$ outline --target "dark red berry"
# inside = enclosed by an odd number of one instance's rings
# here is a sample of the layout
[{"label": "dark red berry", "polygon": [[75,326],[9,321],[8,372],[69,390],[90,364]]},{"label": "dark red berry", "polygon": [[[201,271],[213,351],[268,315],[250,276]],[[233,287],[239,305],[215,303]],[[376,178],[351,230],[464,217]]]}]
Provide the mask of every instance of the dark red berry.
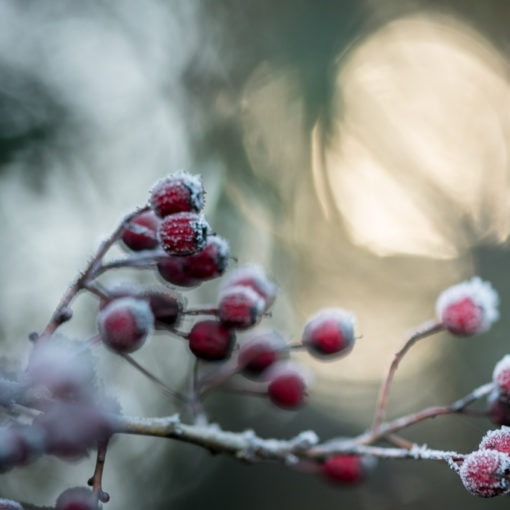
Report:
[{"label": "dark red berry", "polygon": [[310,353],[316,356],[327,358],[336,357],[348,353],[351,349],[354,343],[354,319],[352,314],[340,308],[322,310],[309,319],[304,329],[302,340],[303,343]]},{"label": "dark red berry", "polygon": [[302,374],[297,370],[293,368],[289,368],[284,365],[280,366],[274,365],[272,373],[269,377],[268,393],[272,402],[281,407],[290,409],[299,407],[303,403],[306,393],[306,385]]},{"label": "dark red berry", "polygon": [[496,365],[493,372],[493,381],[499,391],[500,395],[505,398],[510,400],[510,355],[505,355]]},{"label": "dark red berry", "polygon": [[264,333],[260,333],[241,344],[238,356],[238,364],[242,369],[244,374],[250,376],[258,376],[282,357],[285,353],[285,343],[279,334],[273,331],[269,331]]},{"label": "dark red berry", "polygon": [[122,240],[126,246],[132,250],[137,251],[153,249],[158,246],[157,231],[159,220],[152,211],[146,211],[141,213],[131,220],[130,224],[126,227],[122,235]]},{"label": "dark red berry", "polygon": [[191,174],[184,171],[180,171],[161,180],[151,189],[150,204],[152,208],[158,216],[163,217],[180,212],[198,212],[203,208],[204,202],[204,191],[200,176]]},{"label": "dark red berry", "polygon": [[502,427],[501,429],[488,431],[482,440],[479,446],[479,449],[493,449],[510,455],[510,427]]},{"label": "dark red berry", "polygon": [[323,464],[322,469],[323,474],[330,480],[337,483],[348,484],[354,484],[360,482],[364,476],[364,471],[362,459],[358,456],[352,455],[336,455],[328,458]]},{"label": "dark red berry", "polygon": [[65,490],[59,497],[56,502],[55,510],[97,510],[98,507],[96,499],[93,493],[89,489],[82,487],[76,487]]},{"label": "dark red berry", "polygon": [[277,286],[268,277],[262,266],[256,265],[249,265],[237,269],[228,275],[224,283],[224,289],[238,285],[250,287],[264,299],[265,305],[264,309],[267,310],[272,304],[276,296]]},{"label": "dark red berry", "polygon": [[183,304],[181,299],[169,293],[155,292],[148,292],[141,296],[148,301],[154,320],[154,326],[156,329],[165,327],[166,326],[173,326],[177,325],[180,319],[183,308]]},{"label": "dark red berry", "polygon": [[249,328],[258,322],[261,317],[264,310],[265,304],[264,300],[252,288],[239,285],[224,289],[220,296],[220,300],[218,306],[218,316],[221,322],[226,326],[231,328],[242,329]]},{"label": "dark red berry", "polygon": [[212,361],[216,361],[223,360],[229,357],[235,341],[235,336],[232,331],[217,321],[211,320],[205,320],[196,323],[188,334],[189,344],[190,349],[197,358]]},{"label": "dark red berry", "polygon": [[510,466],[510,458],[507,454],[494,450],[485,449],[473,452],[465,457],[459,472],[460,477],[465,487],[471,494],[486,498],[493,497],[505,493],[508,489],[508,483],[507,478],[509,474]]},{"label": "dark red berry", "polygon": [[487,403],[487,412],[490,420],[494,423],[498,425],[503,425],[510,426],[510,402],[504,397],[500,395],[499,391],[495,390],[488,396]]},{"label": "dark red berry", "polygon": [[180,257],[168,256],[158,261],[157,268],[159,273],[163,279],[172,284],[183,287],[194,287],[200,284],[201,280],[195,278],[188,275],[184,270],[186,257]]},{"label": "dark red berry", "polygon": [[199,252],[183,259],[184,273],[190,277],[200,280],[207,280],[215,278],[223,274],[226,268],[230,254],[228,242],[222,237],[216,235],[212,235],[207,238],[207,242],[205,248]]},{"label": "dark red berry", "polygon": [[186,256],[195,254],[204,249],[206,245],[207,235],[209,231],[209,225],[203,216],[188,212],[182,212],[165,217],[159,224],[158,234],[162,247],[166,253],[172,256]]},{"label": "dark red berry", "polygon": [[98,314],[98,326],[101,338],[106,345],[115,352],[124,353],[133,352],[142,346],[146,339],[152,327],[154,320],[149,304],[145,300],[128,297],[118,299],[111,302]]}]

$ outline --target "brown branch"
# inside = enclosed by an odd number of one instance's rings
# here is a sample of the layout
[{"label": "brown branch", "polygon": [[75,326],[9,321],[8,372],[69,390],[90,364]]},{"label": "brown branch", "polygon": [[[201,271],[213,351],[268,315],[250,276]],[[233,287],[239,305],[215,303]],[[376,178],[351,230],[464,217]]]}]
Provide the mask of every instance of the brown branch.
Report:
[{"label": "brown branch", "polygon": [[108,502],[110,498],[109,494],[103,491],[102,484],[102,480],[108,444],[108,440],[100,443],[98,445],[95,469],[92,477],[88,481],[88,485],[92,486],[93,492],[98,502],[102,502],[104,503]]}]

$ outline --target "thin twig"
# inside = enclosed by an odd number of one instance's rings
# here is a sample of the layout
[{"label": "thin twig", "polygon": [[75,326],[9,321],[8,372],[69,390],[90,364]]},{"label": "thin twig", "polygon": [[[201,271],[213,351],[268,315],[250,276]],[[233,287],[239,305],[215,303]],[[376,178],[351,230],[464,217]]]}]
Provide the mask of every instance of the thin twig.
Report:
[{"label": "thin twig", "polygon": [[110,498],[109,494],[103,491],[102,486],[102,480],[108,444],[108,441],[109,440],[98,442],[97,454],[95,468],[93,476],[88,480],[88,484],[92,487],[93,492],[98,502],[102,502],[104,503],[108,502]]}]

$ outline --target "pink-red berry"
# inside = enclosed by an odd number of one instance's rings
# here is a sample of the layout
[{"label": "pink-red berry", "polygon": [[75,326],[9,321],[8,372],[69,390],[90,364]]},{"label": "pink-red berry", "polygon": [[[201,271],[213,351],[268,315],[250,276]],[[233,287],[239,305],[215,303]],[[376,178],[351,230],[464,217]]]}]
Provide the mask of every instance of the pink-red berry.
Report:
[{"label": "pink-red berry", "polygon": [[349,352],[353,346],[354,342],[354,318],[351,313],[339,308],[325,309],[320,311],[309,319],[304,329],[302,340],[303,344],[311,354],[323,358],[337,357],[345,354]]},{"label": "pink-red berry", "polygon": [[149,305],[146,300],[129,297],[112,300],[98,315],[98,326],[101,338],[106,346],[115,352],[124,353],[132,352],[140,348],[144,343],[152,328],[154,322],[154,318]]},{"label": "pink-red berry", "polygon": [[487,399],[487,412],[490,420],[494,423],[498,425],[503,425],[510,426],[510,402],[504,397],[503,397],[498,390],[491,392]]},{"label": "pink-red berry", "polygon": [[164,217],[175,213],[184,212],[198,212],[203,208],[204,202],[204,191],[200,176],[191,174],[184,171],[179,171],[157,182],[151,191],[150,198],[150,204],[155,213],[160,217]]},{"label": "pink-red berry", "polygon": [[184,273],[188,276],[202,281],[212,279],[222,275],[226,269],[230,253],[228,242],[222,237],[216,235],[212,235],[207,238],[207,242],[205,248],[201,251],[193,255],[183,258],[184,269]]},{"label": "pink-red berry", "polygon": [[326,478],[336,483],[347,484],[354,484],[360,482],[364,476],[364,472],[363,461],[361,457],[353,455],[334,455],[326,460],[322,466],[322,471]]},{"label": "pink-red berry", "polygon": [[506,355],[495,365],[493,373],[493,381],[501,396],[510,401],[510,355]]},{"label": "pink-red berry", "polygon": [[266,369],[282,358],[286,354],[285,343],[281,336],[276,331],[269,331],[258,334],[241,344],[238,356],[238,364],[245,375],[252,376],[258,376],[263,373]]},{"label": "pink-red berry", "polygon": [[96,499],[93,493],[89,489],[82,487],[69,488],[61,494],[56,501],[55,510],[97,510],[98,507]]},{"label": "pink-red berry", "polygon": [[292,367],[288,367],[283,363],[279,363],[273,366],[271,373],[268,377],[269,381],[267,391],[272,402],[280,407],[290,409],[298,408],[304,401],[306,394],[306,385],[304,377],[299,371]]},{"label": "pink-red berry", "polygon": [[192,255],[199,252],[205,248],[209,229],[209,225],[203,216],[195,213],[187,212],[183,212],[170,215],[166,217],[159,223],[158,234],[162,247],[168,255],[175,256],[185,256]]},{"label": "pink-red berry", "polygon": [[250,287],[239,285],[238,286],[228,287],[221,292],[218,307],[218,316],[221,322],[229,328],[244,329],[251,327],[259,321],[264,311],[265,303],[261,296]]},{"label": "pink-red berry", "polygon": [[486,498],[497,496],[506,492],[509,486],[507,477],[510,475],[510,458],[507,454],[494,450],[485,449],[473,452],[465,457],[459,472],[460,477],[465,487],[471,494]]},{"label": "pink-red berry", "polygon": [[229,357],[235,341],[235,336],[233,332],[222,324],[214,320],[204,320],[196,323],[188,334],[189,347],[193,354],[198,358],[210,361],[218,361],[223,360]]},{"label": "pink-red berry", "polygon": [[134,251],[137,251],[153,249],[158,246],[157,231],[159,220],[152,211],[146,211],[139,214],[133,218],[122,234],[122,240],[127,247]]},{"label": "pink-red berry", "polygon": [[159,273],[163,279],[172,284],[182,287],[194,287],[200,284],[201,280],[192,277],[185,272],[185,259],[188,257],[182,257],[168,256],[159,260],[157,264],[157,268]]},{"label": "pink-red berry", "polygon": [[482,440],[479,446],[479,449],[493,449],[510,455],[510,427],[502,427],[501,429],[488,431]]}]

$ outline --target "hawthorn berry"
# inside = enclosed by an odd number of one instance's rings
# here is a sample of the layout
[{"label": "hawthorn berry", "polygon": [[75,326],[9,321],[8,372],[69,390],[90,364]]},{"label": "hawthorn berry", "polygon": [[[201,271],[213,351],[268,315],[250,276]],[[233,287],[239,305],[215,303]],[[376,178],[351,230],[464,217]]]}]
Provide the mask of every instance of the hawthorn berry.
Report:
[{"label": "hawthorn berry", "polygon": [[500,395],[510,400],[510,355],[506,355],[495,365],[493,373],[493,381],[499,391]]},{"label": "hawthorn berry", "polygon": [[196,323],[188,334],[189,348],[196,357],[204,360],[213,361],[223,360],[229,357],[235,341],[235,336],[233,332],[218,321],[212,320],[204,320]]},{"label": "hawthorn berry", "polygon": [[215,278],[223,274],[226,268],[230,254],[229,244],[225,239],[217,235],[212,235],[207,238],[207,242],[203,250],[193,255],[183,258],[183,269],[185,274],[189,277],[204,281]]},{"label": "hawthorn berry", "polygon": [[265,303],[264,310],[267,310],[272,304],[276,296],[277,287],[275,283],[270,280],[262,266],[256,265],[247,265],[232,271],[226,278],[223,284],[223,289],[236,286],[244,286],[252,288],[254,291],[262,297]]},{"label": "hawthorn berry", "polygon": [[191,174],[185,171],[179,171],[157,182],[152,189],[150,193],[150,204],[155,213],[162,218],[175,213],[184,212],[198,212],[203,208],[204,202],[204,191],[200,176]]},{"label": "hawthorn berry", "polygon": [[97,510],[98,507],[95,495],[88,489],[84,487],[74,487],[67,490],[60,494],[56,502],[55,510]]},{"label": "hawthorn berry", "polygon": [[221,292],[218,307],[218,316],[221,322],[226,326],[230,328],[241,329],[245,329],[250,327],[257,323],[260,319],[264,310],[265,303],[261,296],[250,287],[239,285],[238,286],[228,287]]},{"label": "hawthorn berry", "polygon": [[355,455],[334,455],[327,459],[322,466],[322,472],[326,478],[333,482],[347,484],[354,484],[360,482],[364,476],[364,468],[362,458]]},{"label": "hawthorn berry", "polygon": [[268,332],[259,333],[253,337],[242,343],[239,349],[238,360],[238,365],[246,376],[258,376],[282,357],[285,353],[285,349],[286,345],[282,337],[276,331],[266,331]]},{"label": "hawthorn berry", "polygon": [[157,231],[159,220],[152,211],[146,211],[139,214],[133,218],[128,226],[124,230],[122,234],[122,240],[125,245],[133,251],[137,251],[153,249],[158,246]]},{"label": "hawthorn berry", "polygon": [[499,429],[488,431],[482,440],[479,446],[479,449],[493,449],[510,455],[510,428],[505,426]]},{"label": "hawthorn berry", "polygon": [[467,336],[487,331],[490,327],[499,317],[498,307],[499,301],[498,295],[489,282],[482,281],[479,277],[474,277],[470,280],[460,283],[447,289],[440,294],[436,303],[436,310],[437,316],[442,322],[445,328],[453,334],[460,336]]},{"label": "hawthorn berry", "polygon": [[188,275],[185,271],[185,259],[188,257],[182,257],[168,256],[158,261],[157,266],[158,271],[162,278],[171,284],[183,287],[193,287],[200,284],[201,280],[195,278]]},{"label": "hawthorn berry", "polygon": [[195,254],[204,249],[206,245],[207,237],[210,228],[204,216],[189,212],[182,212],[167,216],[159,223],[158,234],[162,247],[167,254],[173,256],[186,256]]},{"label": "hawthorn berry", "polygon": [[508,488],[508,482],[507,478],[510,472],[510,458],[507,454],[494,450],[485,449],[475,451],[465,457],[459,472],[460,477],[465,487],[471,494],[486,498],[497,496],[506,492]]},{"label": "hawthorn berry", "polygon": [[24,510],[23,506],[17,502],[10,500],[2,498],[0,498],[0,510]]},{"label": "hawthorn berry", "polygon": [[146,300],[130,297],[112,300],[98,315],[98,326],[101,338],[106,346],[112,350],[119,353],[127,353],[132,352],[140,348],[144,343],[151,329],[154,322],[154,318],[149,305]]},{"label": "hawthorn berry", "polygon": [[140,296],[147,300],[154,318],[154,327],[157,329],[168,326],[174,326],[178,324],[183,310],[183,301],[177,296],[169,293],[157,292],[148,292]]},{"label": "hawthorn berry", "polygon": [[354,316],[349,312],[340,308],[333,308],[322,310],[310,318],[305,326],[302,338],[303,344],[312,355],[323,358],[335,357],[346,354],[350,351],[354,343]]},{"label": "hawthorn berry", "polygon": [[504,397],[497,390],[490,393],[487,399],[487,413],[490,420],[494,423],[498,425],[505,425],[510,426],[510,402]]},{"label": "hawthorn berry", "polygon": [[272,402],[280,407],[288,409],[293,409],[301,406],[306,395],[306,383],[303,373],[294,366],[289,364],[280,362],[275,364],[272,368],[268,377],[269,383],[267,389],[268,394]]}]

